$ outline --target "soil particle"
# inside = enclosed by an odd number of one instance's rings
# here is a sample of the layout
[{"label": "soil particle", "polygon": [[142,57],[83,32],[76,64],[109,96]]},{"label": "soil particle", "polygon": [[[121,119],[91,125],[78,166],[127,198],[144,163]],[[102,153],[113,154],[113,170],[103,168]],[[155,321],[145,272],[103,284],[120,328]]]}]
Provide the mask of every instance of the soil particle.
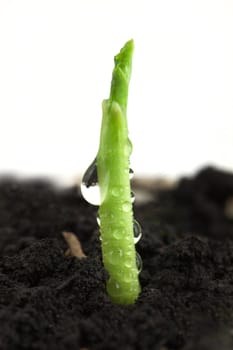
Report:
[{"label": "soil particle", "polygon": [[[135,203],[135,216],[143,228],[143,235],[136,247],[143,260],[143,269],[140,275],[142,291],[135,305],[126,306],[114,305],[106,294],[105,287],[107,275],[102,265],[100,243],[96,218],[96,208],[89,205],[81,198],[79,187],[59,188],[45,180],[22,181],[15,178],[3,178],[0,182],[0,320],[0,350],[78,350],[120,350],[229,350],[233,348],[233,221],[228,209],[233,195],[233,175],[214,168],[205,168],[194,177],[181,179],[174,188],[150,189],[150,202]],[[65,255],[67,244],[61,234],[65,231],[74,233],[87,257],[83,259]]]}]

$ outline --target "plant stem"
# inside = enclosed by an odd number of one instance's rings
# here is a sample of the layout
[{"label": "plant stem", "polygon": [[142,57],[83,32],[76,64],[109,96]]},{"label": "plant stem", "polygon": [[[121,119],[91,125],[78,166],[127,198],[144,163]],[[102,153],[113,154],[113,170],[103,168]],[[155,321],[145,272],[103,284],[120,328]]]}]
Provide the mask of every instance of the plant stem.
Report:
[{"label": "plant stem", "polygon": [[104,265],[109,274],[109,278],[107,282],[107,290],[113,302],[120,304],[130,304],[134,303],[140,292],[140,286],[138,276],[139,272],[136,263],[136,252],[134,243],[133,222],[133,213],[131,199],[131,192],[129,174],[129,159],[132,149],[132,145],[128,137],[128,130],[126,113],[127,109],[128,87],[131,73],[132,59],[134,45],[132,40],[127,42],[120,52],[115,58],[115,66],[113,72],[110,96],[108,100],[103,100],[103,112],[100,141],[99,150],[97,156],[97,162],[98,182],[100,187],[101,203],[99,210],[103,260]]}]

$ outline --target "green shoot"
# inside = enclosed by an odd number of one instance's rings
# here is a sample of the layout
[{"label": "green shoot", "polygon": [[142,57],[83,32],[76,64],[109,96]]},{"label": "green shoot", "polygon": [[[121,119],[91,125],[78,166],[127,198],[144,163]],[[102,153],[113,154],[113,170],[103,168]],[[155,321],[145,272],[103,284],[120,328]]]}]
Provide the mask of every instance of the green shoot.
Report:
[{"label": "green shoot", "polygon": [[99,188],[100,186],[101,204],[99,209],[100,227],[102,246],[103,263],[109,275],[107,283],[107,291],[113,302],[120,304],[130,304],[134,303],[140,292],[140,287],[138,275],[139,273],[136,262],[136,253],[134,241],[134,223],[131,196],[131,191],[129,173],[129,158],[132,151],[132,145],[128,137],[128,130],[126,113],[127,109],[128,89],[131,73],[132,60],[134,45],[132,40],[127,42],[120,52],[115,58],[115,66],[113,71],[110,96],[108,100],[103,100],[103,113],[99,148],[96,160]]}]

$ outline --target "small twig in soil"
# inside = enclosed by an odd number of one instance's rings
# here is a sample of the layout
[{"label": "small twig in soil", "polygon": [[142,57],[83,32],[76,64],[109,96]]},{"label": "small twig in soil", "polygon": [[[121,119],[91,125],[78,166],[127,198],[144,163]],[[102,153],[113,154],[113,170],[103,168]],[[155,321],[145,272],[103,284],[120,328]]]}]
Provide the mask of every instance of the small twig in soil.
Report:
[{"label": "small twig in soil", "polygon": [[80,242],[77,236],[73,233],[64,231],[63,233],[62,231],[63,236],[69,247],[67,251],[65,252],[65,256],[73,256],[79,258],[79,259],[86,258],[86,256],[82,249],[81,243]]}]

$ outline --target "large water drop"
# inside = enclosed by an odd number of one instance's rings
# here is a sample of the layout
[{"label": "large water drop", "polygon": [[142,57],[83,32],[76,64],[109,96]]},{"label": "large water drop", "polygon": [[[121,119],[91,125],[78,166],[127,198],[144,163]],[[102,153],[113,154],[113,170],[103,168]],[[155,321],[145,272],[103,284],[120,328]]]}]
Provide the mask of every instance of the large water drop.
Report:
[{"label": "large water drop", "polygon": [[136,254],[136,263],[138,270],[139,274],[141,272],[143,264],[142,261],[141,257],[137,251]]},{"label": "large water drop", "polygon": [[98,183],[97,168],[97,164],[96,157],[93,162],[90,165],[85,172],[83,176],[82,182],[86,184],[88,187],[91,186],[92,186]]},{"label": "large water drop", "polygon": [[134,238],[134,242],[135,244],[140,240],[142,236],[142,232],[140,224],[135,220],[134,219],[133,224]]},{"label": "large water drop", "polygon": [[98,183],[97,169],[96,162],[96,157],[84,174],[83,179],[82,177],[81,190],[82,194],[86,201],[94,205],[100,205],[101,201],[100,200],[100,191]]}]

